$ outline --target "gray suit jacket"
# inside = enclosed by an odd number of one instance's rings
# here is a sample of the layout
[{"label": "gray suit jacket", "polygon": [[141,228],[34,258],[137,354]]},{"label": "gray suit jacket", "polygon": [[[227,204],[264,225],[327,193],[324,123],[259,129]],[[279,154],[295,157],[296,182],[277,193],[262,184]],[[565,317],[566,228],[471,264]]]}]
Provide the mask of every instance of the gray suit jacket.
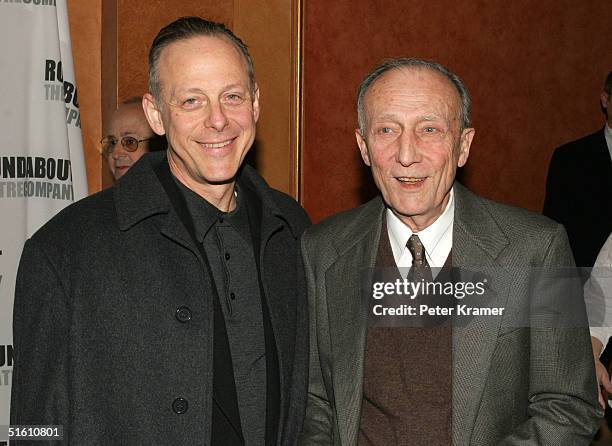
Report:
[{"label": "gray suit jacket", "polygon": [[[508,321],[530,306],[529,280],[523,277],[526,267],[573,266],[573,261],[563,227],[545,218],[520,209],[500,205],[476,196],[456,183],[453,240],[453,267],[485,267],[495,272],[497,278],[490,285],[491,306],[507,307],[504,318],[483,317],[453,329],[453,424],[452,433],[453,445],[587,445],[595,434],[602,413],[597,404],[597,393],[588,331],[585,327],[551,328],[545,323],[538,328]],[[303,237],[302,246],[308,284],[311,332],[311,354],[309,396],[305,423],[300,445],[355,445],[358,439],[363,380],[366,314],[362,304],[360,287],[363,270],[374,266],[380,236],[384,204],[379,197],[362,206],[337,215],[307,230]],[[562,318],[569,310],[582,320],[585,304],[578,298],[573,309],[558,308],[557,316]]]}]

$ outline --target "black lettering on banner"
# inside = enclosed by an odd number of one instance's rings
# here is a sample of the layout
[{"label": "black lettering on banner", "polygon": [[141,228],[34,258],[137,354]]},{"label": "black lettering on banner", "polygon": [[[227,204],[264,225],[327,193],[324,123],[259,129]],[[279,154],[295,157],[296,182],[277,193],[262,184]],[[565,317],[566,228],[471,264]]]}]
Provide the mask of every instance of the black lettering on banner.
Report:
[{"label": "black lettering on banner", "polygon": [[0,177],[5,178],[46,178],[51,180],[56,178],[63,181],[68,179],[72,179],[70,160],[40,157],[14,157],[0,157]]},{"label": "black lettering on banner", "polygon": [[77,90],[73,84],[67,81],[64,81],[64,102],[69,105],[72,101],[72,103],[76,108],[80,108],[79,107],[77,96]]},{"label": "black lettering on banner", "polygon": [[54,81],[56,80],[63,83],[62,61],[55,61],[51,59],[47,59],[45,62],[45,81]]},{"label": "black lettering on banner", "polygon": [[0,367],[5,366],[12,366],[13,364],[13,345],[3,345],[1,346],[0,347]]},{"label": "black lettering on banner", "polygon": [[[73,98],[72,92],[73,93],[75,89],[73,84],[65,80],[64,85],[64,102],[67,104],[71,103],[71,102]],[[75,101],[76,99],[76,92],[75,94]]]},{"label": "black lettering on banner", "polygon": [[35,157],[34,168],[34,172],[35,178],[44,178],[45,176],[45,159],[41,157]]},{"label": "black lettering on banner", "polygon": [[49,179],[53,179],[55,175],[56,167],[56,163],[55,159],[51,158],[47,159],[47,178]]},{"label": "black lettering on banner", "polygon": [[57,178],[62,181],[64,181],[68,179],[71,175],[70,170],[70,161],[68,160],[64,160],[60,159],[58,160],[57,173]]},{"label": "black lettering on banner", "polygon": [[14,178],[15,176],[15,157],[5,157],[2,161],[2,177],[7,178]]},{"label": "black lettering on banner", "polygon": [[17,178],[33,177],[33,168],[32,161],[30,157],[17,157]]},{"label": "black lettering on banner", "polygon": [[56,65],[55,61],[48,59],[47,59],[45,63],[45,80],[48,81],[55,81],[55,69]]},{"label": "black lettering on banner", "polygon": [[[72,122],[75,118],[79,118],[79,114],[78,114],[77,110],[76,110],[72,108],[66,108],[66,120],[68,124],[71,124]],[[80,122],[80,120],[77,120],[77,122]]]}]

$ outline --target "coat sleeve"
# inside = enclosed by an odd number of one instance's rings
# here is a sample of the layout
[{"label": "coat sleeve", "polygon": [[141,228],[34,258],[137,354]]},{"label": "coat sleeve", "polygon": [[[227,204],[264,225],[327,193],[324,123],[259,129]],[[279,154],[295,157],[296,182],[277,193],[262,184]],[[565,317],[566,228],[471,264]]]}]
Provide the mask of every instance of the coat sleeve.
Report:
[{"label": "coat sleeve", "polygon": [[296,445],[298,440],[304,419],[308,380],[309,342],[308,337],[309,333],[308,314],[308,307],[306,297],[306,287],[301,254],[298,251],[297,268],[297,291],[296,314],[295,347],[294,354],[293,377],[290,398],[287,432],[287,442],[282,444]]},{"label": "coat sleeve", "polygon": [[302,446],[311,445],[332,445],[335,422],[332,409],[323,378],[319,354],[318,329],[323,328],[319,320],[318,322],[317,308],[320,304],[317,300],[315,277],[307,247],[306,238],[302,237],[302,252],[307,282],[309,317],[310,321],[310,351],[309,380],[306,413],[302,432],[298,444]]},{"label": "coat sleeve", "polygon": [[[539,445],[570,446],[589,445],[597,430],[603,413],[598,404],[595,372],[580,282],[576,274],[576,284],[570,284],[572,292],[568,293],[568,283],[564,280],[548,281],[537,295],[537,299],[553,299],[537,303],[547,308],[555,323],[550,323],[551,319],[537,321],[531,315],[530,340],[529,389],[528,418],[498,444],[506,446],[534,446]],[[573,266],[573,259],[564,229],[559,224],[544,257],[544,270],[555,271],[562,267]],[[559,302],[559,296],[573,301],[566,300]]]},{"label": "coat sleeve", "polygon": [[32,240],[27,240],[20,261],[16,282],[13,318],[14,364],[12,382],[10,420],[12,425],[64,425],[64,437],[66,440],[69,417],[69,386],[67,372],[68,367],[69,317],[67,294],[61,282],[59,274],[48,257]]}]

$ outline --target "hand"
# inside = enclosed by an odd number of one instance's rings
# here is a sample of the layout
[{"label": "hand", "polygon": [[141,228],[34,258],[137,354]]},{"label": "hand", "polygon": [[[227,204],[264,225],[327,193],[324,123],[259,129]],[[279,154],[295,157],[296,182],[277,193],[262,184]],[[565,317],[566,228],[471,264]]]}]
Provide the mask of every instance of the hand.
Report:
[{"label": "hand", "polygon": [[606,402],[609,393],[612,393],[612,384],[608,372],[599,359],[603,346],[600,340],[594,337],[591,337],[592,348],[594,359],[597,382],[599,402],[601,407],[605,410],[606,406]]}]

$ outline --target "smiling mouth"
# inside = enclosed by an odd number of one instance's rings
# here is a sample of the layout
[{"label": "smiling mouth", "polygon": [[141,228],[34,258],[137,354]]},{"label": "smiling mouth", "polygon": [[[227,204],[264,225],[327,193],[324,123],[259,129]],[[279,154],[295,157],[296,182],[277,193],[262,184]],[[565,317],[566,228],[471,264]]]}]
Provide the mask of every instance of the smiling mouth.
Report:
[{"label": "smiling mouth", "polygon": [[397,180],[403,183],[410,184],[419,184],[425,181],[426,177],[396,177]]},{"label": "smiling mouth", "polygon": [[226,146],[230,144],[235,140],[233,139],[231,139],[226,141],[215,143],[202,143],[202,145],[206,148],[221,148]]}]

